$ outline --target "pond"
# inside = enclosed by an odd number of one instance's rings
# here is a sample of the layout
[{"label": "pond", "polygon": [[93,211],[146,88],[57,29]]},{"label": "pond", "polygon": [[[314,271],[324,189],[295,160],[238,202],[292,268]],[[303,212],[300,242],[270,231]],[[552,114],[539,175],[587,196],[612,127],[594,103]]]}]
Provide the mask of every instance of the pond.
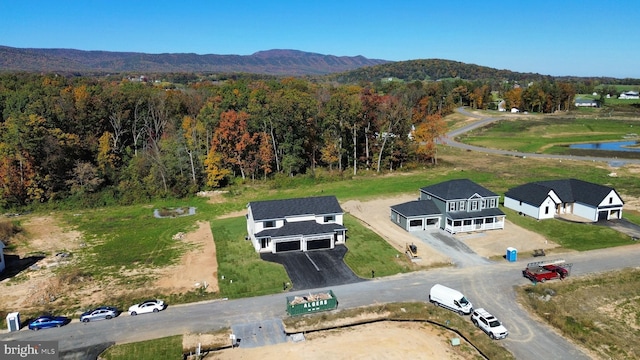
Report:
[{"label": "pond", "polygon": [[569,146],[570,148],[577,149],[600,150],[615,151],[621,151],[640,152],[638,141],[619,141],[615,142],[607,142],[591,143],[573,144]]}]

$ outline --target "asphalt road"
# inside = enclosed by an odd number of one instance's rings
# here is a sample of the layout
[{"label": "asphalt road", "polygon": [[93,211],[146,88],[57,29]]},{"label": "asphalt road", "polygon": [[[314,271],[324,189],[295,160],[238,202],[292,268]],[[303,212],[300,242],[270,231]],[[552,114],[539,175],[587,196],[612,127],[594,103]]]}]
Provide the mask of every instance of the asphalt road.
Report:
[{"label": "asphalt road", "polygon": [[[332,287],[340,302],[341,309],[388,302],[411,301],[426,301],[429,288],[438,282],[461,290],[476,307],[483,307],[501,319],[510,332],[509,338],[500,341],[519,359],[567,358],[574,359],[589,359],[588,355],[560,336],[545,324],[537,321],[517,304],[513,287],[529,283],[520,273],[528,260],[523,259],[512,263],[504,262],[461,268],[444,268],[399,275]],[[86,324],[75,322],[61,328],[44,330],[36,332],[25,330],[0,335],[0,340],[32,340],[36,341],[57,340],[61,350],[75,349],[106,342],[126,343],[179,334],[207,332],[237,325],[286,317],[286,293],[235,300],[224,300],[167,307],[163,312],[132,317],[124,314],[115,319]],[[637,260],[640,255],[640,245],[629,246],[569,254],[564,259],[573,264],[571,277],[637,266]]]}]

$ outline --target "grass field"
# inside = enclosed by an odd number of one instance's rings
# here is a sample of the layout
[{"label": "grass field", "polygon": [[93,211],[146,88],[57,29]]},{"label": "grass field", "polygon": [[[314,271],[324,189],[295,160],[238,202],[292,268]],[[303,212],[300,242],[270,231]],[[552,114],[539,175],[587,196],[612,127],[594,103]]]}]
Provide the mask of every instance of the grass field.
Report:
[{"label": "grass field", "polygon": [[136,360],[183,359],[182,346],[182,335],[168,337],[134,343],[118,345],[110,348],[100,355],[100,359],[111,360]]},{"label": "grass field", "polygon": [[[468,133],[461,137],[462,141],[472,145],[531,153],[572,153],[575,149],[568,150],[567,145],[575,143],[587,143],[607,141],[620,141],[630,134],[636,134],[640,132],[640,121],[625,120],[580,119],[558,118],[545,118],[541,119],[524,119],[500,121],[488,126]],[[633,156],[640,159],[640,152]],[[581,154],[574,152],[575,156]],[[601,150],[598,154],[602,154]]]},{"label": "grass field", "polygon": [[637,359],[640,352],[640,343],[636,340],[640,334],[640,269],[627,269],[627,270],[583,278],[576,278],[558,282],[524,286],[518,290],[522,303],[561,332],[565,336],[598,354],[601,359]]}]

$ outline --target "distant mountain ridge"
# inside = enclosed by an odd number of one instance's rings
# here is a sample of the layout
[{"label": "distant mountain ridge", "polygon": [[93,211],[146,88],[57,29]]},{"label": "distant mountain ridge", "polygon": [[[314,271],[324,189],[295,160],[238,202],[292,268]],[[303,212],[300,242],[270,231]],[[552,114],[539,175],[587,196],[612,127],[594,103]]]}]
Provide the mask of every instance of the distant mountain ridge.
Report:
[{"label": "distant mountain ridge", "polygon": [[0,46],[0,71],[17,71],[40,72],[45,71],[76,72],[217,72],[225,73],[240,72],[274,75],[321,75],[349,71],[358,68],[388,63],[388,60],[370,59],[360,56],[342,56],[326,55],[295,50],[277,49],[257,52],[251,55],[218,55],[212,54],[200,55],[192,53],[174,53],[152,54],[132,52],[89,51],[70,49],[53,49],[19,48]]}]

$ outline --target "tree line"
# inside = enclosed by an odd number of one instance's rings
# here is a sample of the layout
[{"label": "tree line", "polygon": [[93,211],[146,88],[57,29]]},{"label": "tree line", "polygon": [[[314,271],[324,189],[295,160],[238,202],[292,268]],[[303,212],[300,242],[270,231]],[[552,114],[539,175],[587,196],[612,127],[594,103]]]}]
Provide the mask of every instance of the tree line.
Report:
[{"label": "tree line", "polygon": [[258,181],[275,177],[314,173],[320,168],[337,173],[355,175],[360,171],[382,172],[419,164],[437,164],[436,142],[447,131],[443,118],[461,104],[485,110],[495,104],[496,92],[511,105],[534,111],[546,112],[570,109],[575,93],[571,84],[544,81],[523,87],[457,79],[442,81],[382,81],[354,84],[342,84],[314,79],[236,77],[222,81],[200,79],[168,87],[154,81],[131,81],[131,77],[67,77],[54,74],[0,73],[0,207],[7,208],[74,199],[86,205],[127,204],[161,196],[183,197],[201,190],[223,187],[238,179]]}]

